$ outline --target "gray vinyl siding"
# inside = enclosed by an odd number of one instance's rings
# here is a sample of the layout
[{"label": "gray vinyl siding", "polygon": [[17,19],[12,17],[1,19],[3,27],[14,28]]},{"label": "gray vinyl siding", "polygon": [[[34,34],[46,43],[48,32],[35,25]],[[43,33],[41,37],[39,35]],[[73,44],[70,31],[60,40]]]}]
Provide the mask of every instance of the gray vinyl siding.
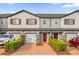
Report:
[{"label": "gray vinyl siding", "polygon": [[[75,12],[75,13],[69,15],[62,18],[61,21],[61,27],[64,28],[79,28],[79,12]],[[67,18],[71,19],[75,19],[75,24],[71,25],[68,25],[64,24],[64,19],[69,19]]]},{"label": "gray vinyl siding", "polygon": [[[50,28],[50,18],[40,18],[40,28]],[[44,20],[46,23],[44,25]]]},{"label": "gray vinyl siding", "polygon": [[8,28],[8,25],[7,18],[0,18],[0,28]]},{"label": "gray vinyl siding", "polygon": [[[8,28],[39,28],[39,17],[36,16],[26,12],[19,12],[21,13],[17,13],[17,14],[10,17],[8,17]],[[20,25],[16,25],[10,24],[11,19],[13,19],[14,18],[20,18],[21,20],[21,24]],[[32,18],[37,20],[37,24],[33,25],[30,25],[26,24],[26,19],[32,19]]]},{"label": "gray vinyl siding", "polygon": [[51,18],[51,28],[60,28],[61,26],[61,18]]}]

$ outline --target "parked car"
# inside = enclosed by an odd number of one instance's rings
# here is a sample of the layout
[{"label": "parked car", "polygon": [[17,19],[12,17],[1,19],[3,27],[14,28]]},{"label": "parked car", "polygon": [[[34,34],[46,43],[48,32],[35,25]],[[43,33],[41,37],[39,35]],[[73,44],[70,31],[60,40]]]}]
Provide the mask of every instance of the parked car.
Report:
[{"label": "parked car", "polygon": [[4,34],[0,34],[0,46],[3,46],[5,42],[10,41],[8,40],[12,39],[13,35]]},{"label": "parked car", "polygon": [[70,42],[68,42],[70,46],[77,47],[79,50],[79,37],[75,37],[72,39],[68,41]]}]

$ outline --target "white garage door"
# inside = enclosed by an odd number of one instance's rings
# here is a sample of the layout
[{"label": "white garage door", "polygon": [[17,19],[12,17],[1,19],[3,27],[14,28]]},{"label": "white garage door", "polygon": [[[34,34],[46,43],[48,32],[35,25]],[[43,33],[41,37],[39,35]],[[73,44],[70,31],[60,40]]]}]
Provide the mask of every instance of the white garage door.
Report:
[{"label": "white garage door", "polygon": [[25,43],[36,43],[36,34],[26,34],[25,41]]},{"label": "white garage door", "polygon": [[69,40],[73,38],[73,37],[77,37],[77,34],[66,34],[66,39]]}]

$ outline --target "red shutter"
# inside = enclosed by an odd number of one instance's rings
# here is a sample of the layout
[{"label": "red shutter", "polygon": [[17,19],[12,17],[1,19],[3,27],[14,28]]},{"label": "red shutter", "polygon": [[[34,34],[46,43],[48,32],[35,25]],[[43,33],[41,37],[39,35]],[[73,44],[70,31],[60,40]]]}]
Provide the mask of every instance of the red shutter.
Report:
[{"label": "red shutter", "polygon": [[28,24],[28,19],[26,19],[26,24]]},{"label": "red shutter", "polygon": [[35,19],[35,24],[37,24],[37,19]]},{"label": "red shutter", "polygon": [[21,24],[21,19],[19,19],[19,24]]},{"label": "red shutter", "polygon": [[64,19],[64,24],[66,24],[66,19]]},{"label": "red shutter", "polygon": [[73,24],[75,24],[75,19],[73,19]]},{"label": "red shutter", "polygon": [[10,19],[10,24],[13,24],[13,19]]}]

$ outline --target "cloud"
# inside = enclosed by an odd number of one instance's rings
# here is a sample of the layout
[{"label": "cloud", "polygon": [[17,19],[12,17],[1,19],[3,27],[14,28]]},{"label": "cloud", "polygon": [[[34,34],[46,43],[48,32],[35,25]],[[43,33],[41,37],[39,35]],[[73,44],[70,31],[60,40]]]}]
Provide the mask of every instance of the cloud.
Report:
[{"label": "cloud", "polygon": [[10,11],[7,13],[16,13],[14,11]]},{"label": "cloud", "polygon": [[12,5],[16,3],[6,3]]},{"label": "cloud", "polygon": [[65,4],[62,6],[63,8],[68,7],[75,7],[79,6],[79,3],[69,3]]},{"label": "cloud", "polygon": [[0,12],[5,14],[6,13],[16,13],[12,11],[3,11],[5,10],[2,11]]},{"label": "cloud", "polygon": [[49,3],[53,5],[58,5],[62,3]]}]

